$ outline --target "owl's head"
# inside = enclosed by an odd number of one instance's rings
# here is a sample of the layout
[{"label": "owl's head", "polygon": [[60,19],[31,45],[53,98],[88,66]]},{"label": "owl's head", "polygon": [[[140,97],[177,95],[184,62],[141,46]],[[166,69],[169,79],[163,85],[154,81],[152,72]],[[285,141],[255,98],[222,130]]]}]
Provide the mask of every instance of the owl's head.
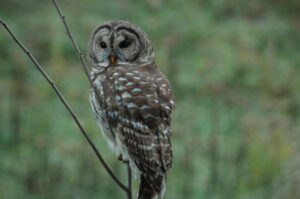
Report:
[{"label": "owl's head", "polygon": [[89,44],[88,54],[89,58],[93,64],[93,66],[101,67],[105,67],[124,64],[137,64],[148,63],[154,61],[154,54],[152,45],[145,32],[136,25],[126,21],[108,21],[96,28],[92,34]]}]

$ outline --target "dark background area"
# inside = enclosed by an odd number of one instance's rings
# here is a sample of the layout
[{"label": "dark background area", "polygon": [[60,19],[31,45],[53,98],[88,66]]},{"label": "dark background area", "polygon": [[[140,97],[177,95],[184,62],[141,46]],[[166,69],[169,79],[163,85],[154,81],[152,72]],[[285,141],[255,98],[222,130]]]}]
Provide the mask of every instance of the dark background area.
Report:
[{"label": "dark background area", "polygon": [[[173,85],[177,107],[173,119],[173,134],[174,164],[168,175],[168,185],[166,199],[299,199],[300,195],[300,91],[300,0],[253,0],[249,1],[229,0],[155,0],[135,1],[131,0],[101,1],[59,0],[75,37],[78,41],[83,52],[86,53],[88,39],[93,29],[106,20],[119,19],[132,21],[142,27],[148,34],[153,42],[158,66],[167,76]],[[54,93],[29,60],[4,30],[0,29],[0,198],[11,199],[28,198],[33,199],[72,198],[77,199],[124,198],[125,194],[117,187],[104,170],[61,103]],[[66,97],[113,170],[125,181],[126,177],[126,169],[109,150],[93,117],[88,100],[89,86],[73,49],[65,34],[62,24],[51,1],[25,0],[0,0],[0,15],[12,28],[45,68]],[[136,191],[137,180],[133,185]]]}]

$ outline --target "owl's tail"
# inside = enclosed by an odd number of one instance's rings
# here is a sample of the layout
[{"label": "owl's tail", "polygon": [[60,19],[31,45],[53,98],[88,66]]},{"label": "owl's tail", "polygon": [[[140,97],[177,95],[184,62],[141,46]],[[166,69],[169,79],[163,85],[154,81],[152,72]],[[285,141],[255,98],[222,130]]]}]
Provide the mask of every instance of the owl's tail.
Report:
[{"label": "owl's tail", "polygon": [[138,199],[155,199],[158,197],[163,197],[165,191],[166,181],[166,176],[165,174],[157,175],[155,177],[147,175],[141,174],[140,184],[139,188]]}]

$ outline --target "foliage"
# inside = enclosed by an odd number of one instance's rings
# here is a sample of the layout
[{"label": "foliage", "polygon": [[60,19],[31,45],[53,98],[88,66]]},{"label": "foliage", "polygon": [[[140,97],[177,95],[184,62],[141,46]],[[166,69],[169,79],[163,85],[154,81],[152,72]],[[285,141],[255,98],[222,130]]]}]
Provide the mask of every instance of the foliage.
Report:
[{"label": "foliage", "polygon": [[[215,199],[263,199],[300,198],[299,191],[300,169],[299,165],[300,113],[300,95],[299,91],[300,79],[300,28],[299,1],[265,0],[240,1],[236,0],[191,0],[187,1],[173,0],[153,0],[139,1],[127,0],[105,1],[75,1],[65,0],[60,2],[68,19],[74,34],[83,50],[85,50],[91,31],[99,24],[106,20],[117,19],[129,20],[138,24],[148,33],[154,45],[157,64],[173,83],[177,107],[173,121],[174,164],[168,175],[168,185],[166,198]],[[31,63],[5,32],[1,30],[0,35],[0,138],[0,198],[10,199],[19,198],[123,198],[124,194],[119,190],[100,165],[73,122],[50,88],[33,67]],[[8,22],[53,78],[79,116],[86,129],[93,138],[109,163],[119,176],[126,180],[125,167],[120,164],[109,150],[92,115],[88,101],[88,83],[84,76],[79,63],[53,6],[50,1],[35,1],[1,0],[0,14]]]}]

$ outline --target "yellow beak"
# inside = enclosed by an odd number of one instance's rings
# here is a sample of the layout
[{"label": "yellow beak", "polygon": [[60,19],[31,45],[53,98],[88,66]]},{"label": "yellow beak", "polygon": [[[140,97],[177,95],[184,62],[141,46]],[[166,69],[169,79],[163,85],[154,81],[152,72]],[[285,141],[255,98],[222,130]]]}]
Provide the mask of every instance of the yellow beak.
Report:
[{"label": "yellow beak", "polygon": [[114,64],[116,61],[116,57],[113,55],[111,55],[110,58],[111,63]]}]

